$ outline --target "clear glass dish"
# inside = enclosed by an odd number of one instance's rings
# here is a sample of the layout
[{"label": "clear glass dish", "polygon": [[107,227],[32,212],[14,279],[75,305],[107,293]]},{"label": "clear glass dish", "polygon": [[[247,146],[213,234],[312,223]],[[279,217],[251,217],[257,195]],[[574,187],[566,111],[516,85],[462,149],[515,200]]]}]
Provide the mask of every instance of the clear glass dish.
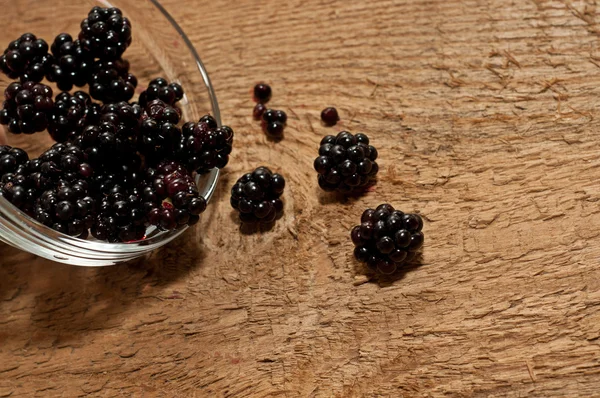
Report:
[{"label": "clear glass dish", "polygon": [[[180,103],[184,121],[196,121],[204,114],[211,113],[220,125],[220,117],[217,100],[206,71],[196,51],[185,34],[164,8],[155,0],[11,0],[10,6],[4,7],[0,15],[0,46],[4,48],[22,33],[31,32],[51,44],[55,36],[62,32],[70,33],[74,38],[78,34],[81,21],[93,6],[118,7],[132,23],[133,42],[124,55],[130,62],[132,71],[138,78],[137,96],[153,78],[162,77],[182,84],[186,94]],[[91,239],[84,240],[64,235],[37,222],[16,208],[4,198],[0,196],[0,240],[15,247],[54,261],[81,266],[105,266],[139,257],[171,241],[183,233],[186,227],[167,232],[149,228],[144,240],[131,243],[106,243]],[[37,156],[52,145],[52,140],[46,132],[33,135],[8,135],[8,144],[26,150],[31,157]],[[215,189],[219,174],[216,168],[210,173],[196,179],[200,193],[209,201]],[[0,90],[4,90],[11,80],[0,73]],[[57,93],[56,87],[44,80]]]}]

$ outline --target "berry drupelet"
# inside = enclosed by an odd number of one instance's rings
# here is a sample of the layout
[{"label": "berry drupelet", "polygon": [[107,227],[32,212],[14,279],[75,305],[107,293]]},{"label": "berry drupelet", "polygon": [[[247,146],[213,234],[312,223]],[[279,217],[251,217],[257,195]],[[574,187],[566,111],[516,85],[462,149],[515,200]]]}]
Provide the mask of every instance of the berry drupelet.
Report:
[{"label": "berry drupelet", "polygon": [[270,136],[274,138],[281,138],[287,121],[287,114],[283,111],[280,110],[266,109],[262,115],[262,122],[264,131]]},{"label": "berry drupelet", "polygon": [[416,214],[405,213],[394,209],[390,204],[381,204],[374,210],[369,208],[363,212],[360,225],[354,227],[351,232],[351,238],[355,246],[354,255],[357,260],[367,264],[370,268],[375,269],[385,274],[391,274],[400,266],[411,261],[423,244],[424,236],[422,232],[423,222],[420,216]]},{"label": "berry drupelet", "polygon": [[262,83],[260,83],[255,85],[253,92],[255,101],[262,104],[265,104],[271,99],[272,91],[271,87],[269,85]]},{"label": "berry drupelet", "polygon": [[88,83],[90,87],[89,90],[90,94],[93,98],[106,103],[111,103],[123,101],[128,101],[133,97],[137,83],[137,78],[129,72],[130,65],[128,61],[123,59],[115,60],[99,60],[94,62]]},{"label": "berry drupelet", "polygon": [[183,98],[184,94],[183,88],[177,83],[169,83],[166,79],[158,77],[150,82],[148,88],[141,93],[139,99],[139,103],[142,107],[146,107],[151,101],[158,99],[162,101],[166,104],[172,106]]},{"label": "berry drupelet", "polygon": [[52,56],[48,52],[48,45],[43,39],[39,39],[34,35],[30,33],[25,33],[16,40],[11,42],[0,58],[0,70],[12,79],[21,78],[22,81],[29,81],[40,82],[54,61]]},{"label": "berry drupelet", "polygon": [[262,166],[253,171],[242,176],[232,188],[230,202],[233,208],[239,212],[239,217],[242,222],[249,223],[262,223],[266,224],[274,222],[277,217],[283,210],[283,203],[280,198],[285,188],[285,180],[280,174],[274,173],[266,167]]},{"label": "berry drupelet", "polygon": [[314,162],[314,167],[318,174],[318,184],[324,191],[338,191],[345,193],[366,187],[376,175],[379,169],[378,165],[375,161],[378,155],[376,148],[369,144],[369,138],[363,134],[354,134],[344,131],[335,136],[329,135],[322,139],[319,150],[319,155]]},{"label": "berry drupelet", "polygon": [[11,133],[18,134],[22,133],[27,134],[31,134],[45,130],[48,124],[53,107],[52,93],[52,89],[44,84],[29,81],[22,84],[15,82],[11,83],[6,89],[4,94],[5,100],[3,104],[3,108],[0,112],[0,124],[8,125],[8,129]]},{"label": "berry drupelet", "polygon": [[332,107],[329,107],[324,109],[321,113],[321,119],[324,123],[325,125],[330,126],[334,126],[340,119],[336,108]]},{"label": "berry drupelet", "polygon": [[189,122],[184,124],[182,128],[183,137],[182,137],[176,157],[191,172],[195,171],[201,174],[205,174],[215,167],[221,169],[227,165],[232,148],[234,133],[230,127],[226,126],[217,127],[217,123],[213,117],[209,115],[204,115],[197,123]]},{"label": "berry drupelet", "polygon": [[131,33],[131,24],[128,18],[123,17],[122,12],[117,8],[108,8],[94,7],[89,13],[87,17],[81,23],[81,31],[79,34],[79,39],[86,50],[90,51],[93,57],[105,60],[111,60],[118,59],[125,51],[130,44],[132,39]]},{"label": "berry drupelet", "polygon": [[90,96],[86,93],[82,91],[77,91],[71,95],[69,92],[63,92],[57,95],[55,99],[54,106],[49,123],[48,130],[53,139],[58,142],[63,142],[75,140],[81,133],[85,125],[96,123],[99,117],[100,105],[92,103]]},{"label": "berry drupelet", "polygon": [[70,91],[74,85],[78,87],[83,87],[90,80],[94,61],[93,57],[89,51],[84,48],[79,40],[74,40],[68,33],[61,33],[55,38],[51,48],[55,61],[51,66],[47,74],[48,80],[56,83],[59,89],[65,91]]}]

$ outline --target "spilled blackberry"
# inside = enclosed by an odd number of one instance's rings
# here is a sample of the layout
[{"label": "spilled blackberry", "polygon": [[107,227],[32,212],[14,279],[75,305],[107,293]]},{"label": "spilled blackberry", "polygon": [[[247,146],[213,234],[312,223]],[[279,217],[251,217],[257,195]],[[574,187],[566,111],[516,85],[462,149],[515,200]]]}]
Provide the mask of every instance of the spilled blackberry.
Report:
[{"label": "spilled blackberry", "polygon": [[34,35],[30,33],[25,33],[15,40],[11,42],[0,58],[0,70],[12,79],[21,78],[22,82],[29,81],[40,82],[53,62],[53,58],[48,52],[48,45],[43,39],[39,39]]},{"label": "spilled blackberry", "polygon": [[213,117],[209,115],[205,115],[196,123],[190,122],[183,124],[182,131],[183,136],[180,142],[176,157],[189,171],[195,171],[201,174],[207,173],[215,167],[221,169],[227,165],[232,148],[234,133],[230,127],[226,126],[217,127],[217,123]]},{"label": "spilled blackberry", "polygon": [[90,76],[89,83],[89,90],[91,97],[105,103],[111,103],[123,101],[128,101],[133,97],[137,83],[137,78],[129,72],[130,65],[128,61],[123,59],[118,59],[114,60],[98,60],[94,62]]},{"label": "spilled blackberry", "polygon": [[197,223],[200,215],[206,208],[206,200],[199,193],[193,177],[182,164],[172,161],[166,161],[160,163],[155,170],[149,170],[148,177],[152,180],[152,184],[144,188],[143,197],[146,202],[153,203],[148,215],[149,223],[158,227],[163,230],[171,230],[186,225],[193,225]]},{"label": "spilled blackberry", "polygon": [[22,84],[15,82],[11,83],[6,89],[4,94],[6,99],[3,104],[3,108],[0,112],[0,124],[8,125],[8,130],[12,133],[17,134],[22,133],[27,134],[31,134],[45,130],[53,108],[52,89],[44,84],[29,81]]},{"label": "spilled blackberry", "polygon": [[253,111],[253,118],[258,121],[262,119],[262,116],[266,110],[266,106],[265,105],[261,103],[257,103],[254,108]]},{"label": "spilled blackberry", "polygon": [[61,33],[55,38],[51,48],[55,61],[50,67],[47,73],[48,80],[56,83],[59,89],[65,91],[70,91],[74,85],[78,87],[83,87],[90,80],[94,61],[92,53],[84,48],[79,40],[74,40],[68,33]]},{"label": "spilled blackberry", "polygon": [[141,93],[139,99],[139,103],[142,107],[146,107],[151,101],[158,99],[162,101],[166,104],[172,106],[183,98],[184,92],[182,87],[177,83],[171,83],[169,84],[167,80],[163,78],[156,78],[149,83],[148,88]]},{"label": "spilled blackberry", "polygon": [[262,115],[262,122],[264,131],[270,136],[274,138],[281,138],[287,121],[287,114],[283,111],[279,110],[267,109]]},{"label": "spilled blackberry", "polygon": [[336,124],[340,119],[337,110],[333,107],[329,107],[324,109],[321,113],[321,119],[324,123],[324,124],[328,126],[332,126]]},{"label": "spilled blackberry", "polygon": [[271,87],[269,85],[262,83],[258,83],[260,84],[255,85],[253,92],[254,92],[254,99],[259,103],[265,104],[266,103],[271,99],[272,91]]},{"label": "spilled blackberry", "polygon": [[423,222],[420,216],[416,214],[405,213],[394,209],[390,204],[381,204],[374,210],[369,208],[363,212],[360,225],[354,227],[351,232],[351,238],[355,246],[354,255],[358,261],[366,263],[369,267],[385,274],[391,274],[400,266],[411,261],[423,244],[424,236],[422,232]]},{"label": "spilled blackberry", "polygon": [[379,168],[376,161],[378,154],[376,148],[369,144],[368,136],[359,133],[355,135],[342,130],[337,136],[329,135],[322,139],[319,150],[319,155],[314,162],[314,167],[318,174],[318,184],[324,191],[338,191],[346,193],[366,187],[378,173]]},{"label": "spilled blackberry", "polygon": [[82,91],[77,91],[71,95],[69,92],[63,92],[57,95],[54,104],[54,106],[49,123],[48,130],[53,139],[58,142],[62,142],[75,140],[81,133],[85,125],[97,123],[100,111],[100,105],[92,103],[90,96],[86,93]]},{"label": "spilled blackberry", "polygon": [[149,164],[155,165],[162,160],[167,158],[171,158],[178,147],[182,136],[181,130],[177,125],[181,118],[180,109],[169,105],[160,100],[156,99],[146,105],[142,119],[138,144],[138,149],[145,157]]},{"label": "spilled blackberry", "polygon": [[117,8],[108,8],[94,7],[89,13],[87,17],[81,23],[81,31],[79,34],[79,39],[85,49],[90,51],[93,57],[105,60],[113,60],[120,57],[131,43],[131,24],[128,18],[122,16],[122,12]]},{"label": "spilled blackberry", "polygon": [[247,223],[255,223],[257,222],[266,224],[274,222],[277,217],[283,210],[283,203],[280,198],[285,187],[285,180],[280,174],[274,173],[266,167],[262,166],[253,171],[242,176],[232,188],[230,202],[233,208],[239,211],[239,216],[241,221]]}]

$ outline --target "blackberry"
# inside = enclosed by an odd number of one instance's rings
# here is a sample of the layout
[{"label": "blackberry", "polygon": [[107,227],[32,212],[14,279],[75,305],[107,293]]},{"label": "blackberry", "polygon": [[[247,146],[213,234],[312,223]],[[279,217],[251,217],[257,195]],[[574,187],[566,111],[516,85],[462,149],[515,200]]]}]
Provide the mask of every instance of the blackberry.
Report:
[{"label": "blackberry", "polygon": [[55,61],[50,67],[47,76],[48,80],[56,83],[59,89],[65,91],[70,91],[74,85],[78,87],[83,87],[90,80],[94,61],[92,54],[84,48],[79,40],[74,40],[68,33],[61,33],[55,38],[51,48]]},{"label": "blackberry", "polygon": [[180,142],[176,157],[189,171],[195,171],[201,174],[207,173],[215,167],[221,169],[227,165],[232,148],[234,133],[230,127],[226,126],[217,127],[217,123],[213,117],[209,115],[205,115],[196,123],[190,122],[183,124],[182,131],[183,136]]},{"label": "blackberry", "polygon": [[141,93],[139,99],[139,103],[142,107],[146,107],[151,101],[158,99],[162,101],[166,104],[172,106],[183,98],[184,92],[182,87],[177,83],[171,83],[169,84],[167,80],[159,77],[153,80],[149,83],[148,88]]},{"label": "blackberry", "polygon": [[260,83],[254,86],[254,99],[259,103],[265,104],[266,103],[271,99],[272,91],[270,86],[266,84],[262,83]]},{"label": "blackberry", "polygon": [[91,52],[92,56],[104,60],[111,60],[118,59],[125,51],[131,43],[131,24],[128,18],[122,16],[122,12],[117,8],[108,8],[94,7],[88,14],[88,15],[81,23],[81,30],[79,34],[79,39],[85,49]]},{"label": "blackberry", "polygon": [[324,123],[324,124],[328,126],[332,126],[336,124],[340,119],[337,110],[333,107],[329,107],[324,109],[321,113],[321,119]]},{"label": "blackberry", "polygon": [[107,192],[102,198],[98,207],[98,213],[91,226],[91,233],[96,239],[105,240],[112,242],[127,242],[140,240],[144,238],[146,230],[145,223],[147,219],[145,213],[142,208],[142,197],[140,189],[136,187],[131,187],[127,188],[119,183],[112,183]]},{"label": "blackberry", "polygon": [[63,142],[75,140],[81,133],[85,125],[98,122],[100,108],[99,105],[92,103],[90,96],[86,93],[82,91],[77,91],[71,95],[69,92],[63,92],[57,95],[55,100],[53,109],[49,123],[48,131],[54,140],[58,142]]},{"label": "blackberry", "polygon": [[13,148],[9,146],[5,145],[0,145],[0,177],[7,173],[14,173],[20,165],[25,165],[29,161],[29,157],[25,151],[19,148]]},{"label": "blackberry", "polygon": [[248,223],[255,223],[257,222],[266,224],[274,222],[277,217],[283,210],[283,203],[280,198],[285,187],[285,179],[280,174],[274,173],[266,167],[262,166],[252,172],[244,175],[240,178],[232,188],[230,202],[232,207],[239,211],[240,221]]},{"label": "blackberry", "polygon": [[160,100],[156,99],[146,105],[142,118],[138,143],[138,149],[145,157],[149,164],[156,164],[166,158],[170,158],[178,147],[181,141],[182,136],[181,129],[177,126],[181,117],[180,109],[169,105]]},{"label": "blackberry", "polygon": [[72,143],[57,143],[40,155],[40,156],[30,167],[30,173],[28,177],[31,179],[37,189],[41,191],[52,188],[57,182],[61,181],[72,182],[78,180],[90,181],[94,173],[92,166],[87,161],[87,156],[85,152],[77,146]]},{"label": "blackberry", "polygon": [[90,87],[89,90],[90,94],[93,98],[106,103],[111,103],[123,101],[128,101],[133,97],[137,83],[137,78],[129,72],[130,65],[128,61],[123,59],[117,59],[115,60],[98,60],[94,62],[88,83]]},{"label": "blackberry", "polygon": [[366,187],[378,173],[379,168],[376,161],[378,154],[376,148],[369,144],[369,138],[361,133],[354,135],[343,130],[337,136],[329,135],[322,139],[319,150],[319,155],[314,162],[314,167],[318,174],[318,184],[324,191],[338,191],[345,193]]},{"label": "blackberry", "polygon": [[150,224],[155,225],[163,230],[171,230],[186,225],[192,225],[198,222],[199,216],[206,208],[206,200],[199,193],[194,180],[191,175],[183,165],[173,161],[166,161],[160,163],[155,170],[149,170],[148,175],[152,183],[144,188],[143,197],[146,202],[145,208],[152,207],[148,213],[148,220]]},{"label": "blackberry", "polygon": [[35,199],[35,192],[31,191],[26,176],[28,171],[29,161],[28,155],[24,150],[17,148],[13,148],[9,146],[0,146],[0,196],[4,196],[8,200],[16,206],[25,211],[30,210]]},{"label": "blackberry", "polygon": [[44,84],[29,81],[22,84],[15,82],[11,83],[4,92],[5,100],[3,104],[3,108],[0,112],[0,124],[8,125],[8,130],[12,133],[17,134],[22,133],[27,134],[31,134],[45,130],[53,108],[52,89]]},{"label": "blackberry", "polygon": [[142,118],[142,111],[138,104],[131,105],[125,102],[121,102],[114,104],[107,104],[101,108],[97,123],[86,126],[75,141],[76,145],[84,150],[90,164],[96,167],[100,166],[104,168],[121,164],[125,161],[140,157],[136,153],[136,146]]},{"label": "blackberry", "polygon": [[354,227],[351,232],[351,238],[355,246],[354,255],[358,261],[365,263],[371,268],[386,274],[391,274],[400,266],[411,261],[423,244],[424,236],[422,232],[423,222],[421,217],[416,214],[405,213],[394,209],[390,204],[381,204],[375,209],[368,209],[363,212],[360,225]]},{"label": "blackberry", "polygon": [[87,182],[82,180],[68,182],[60,180],[55,188],[44,191],[36,201],[34,212],[34,218],[38,221],[60,232],[73,236],[83,237],[87,235],[87,231],[92,225],[96,211],[96,201],[89,195]]},{"label": "blackberry", "polygon": [[53,57],[48,52],[48,45],[43,39],[39,39],[34,35],[30,33],[25,33],[17,39],[11,42],[0,58],[0,70],[12,79],[21,78],[22,82],[29,81],[40,82],[53,62]]},{"label": "blackberry", "polygon": [[253,118],[256,120],[261,120],[262,116],[266,110],[266,106],[265,105],[261,103],[257,103],[254,108],[253,111]]},{"label": "blackberry", "polygon": [[264,131],[270,136],[274,138],[281,138],[287,121],[287,115],[284,111],[278,110],[268,109],[262,114],[263,127]]}]

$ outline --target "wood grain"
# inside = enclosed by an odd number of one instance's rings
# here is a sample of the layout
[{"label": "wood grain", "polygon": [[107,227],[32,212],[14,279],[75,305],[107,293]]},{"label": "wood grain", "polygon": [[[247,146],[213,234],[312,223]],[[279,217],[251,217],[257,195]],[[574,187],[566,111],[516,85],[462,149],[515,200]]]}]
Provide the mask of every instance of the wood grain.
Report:
[{"label": "wood grain", "polygon": [[[596,396],[600,387],[600,270],[599,152],[600,12],[595,1],[493,0],[285,1],[165,0],[164,4],[188,34],[206,64],[218,94],[224,121],[236,130],[236,149],[202,225],[145,260],[104,269],[85,269],[51,263],[7,247],[0,248],[0,396],[269,397],[397,397],[430,396],[509,397]],[[393,280],[366,279],[353,259],[348,234],[364,208],[384,202],[424,215],[426,243],[421,266],[412,267]],[[362,197],[340,201],[318,190],[312,164],[321,136],[342,129],[367,133],[380,151],[381,173],[375,189]],[[229,206],[228,192],[238,175],[264,163],[286,176],[285,215],[271,231],[242,235]],[[290,117],[283,142],[269,142],[251,118],[250,88],[260,79],[273,84],[272,106],[286,110]],[[335,130],[320,125],[319,110],[332,104],[340,110],[342,121]]]}]

